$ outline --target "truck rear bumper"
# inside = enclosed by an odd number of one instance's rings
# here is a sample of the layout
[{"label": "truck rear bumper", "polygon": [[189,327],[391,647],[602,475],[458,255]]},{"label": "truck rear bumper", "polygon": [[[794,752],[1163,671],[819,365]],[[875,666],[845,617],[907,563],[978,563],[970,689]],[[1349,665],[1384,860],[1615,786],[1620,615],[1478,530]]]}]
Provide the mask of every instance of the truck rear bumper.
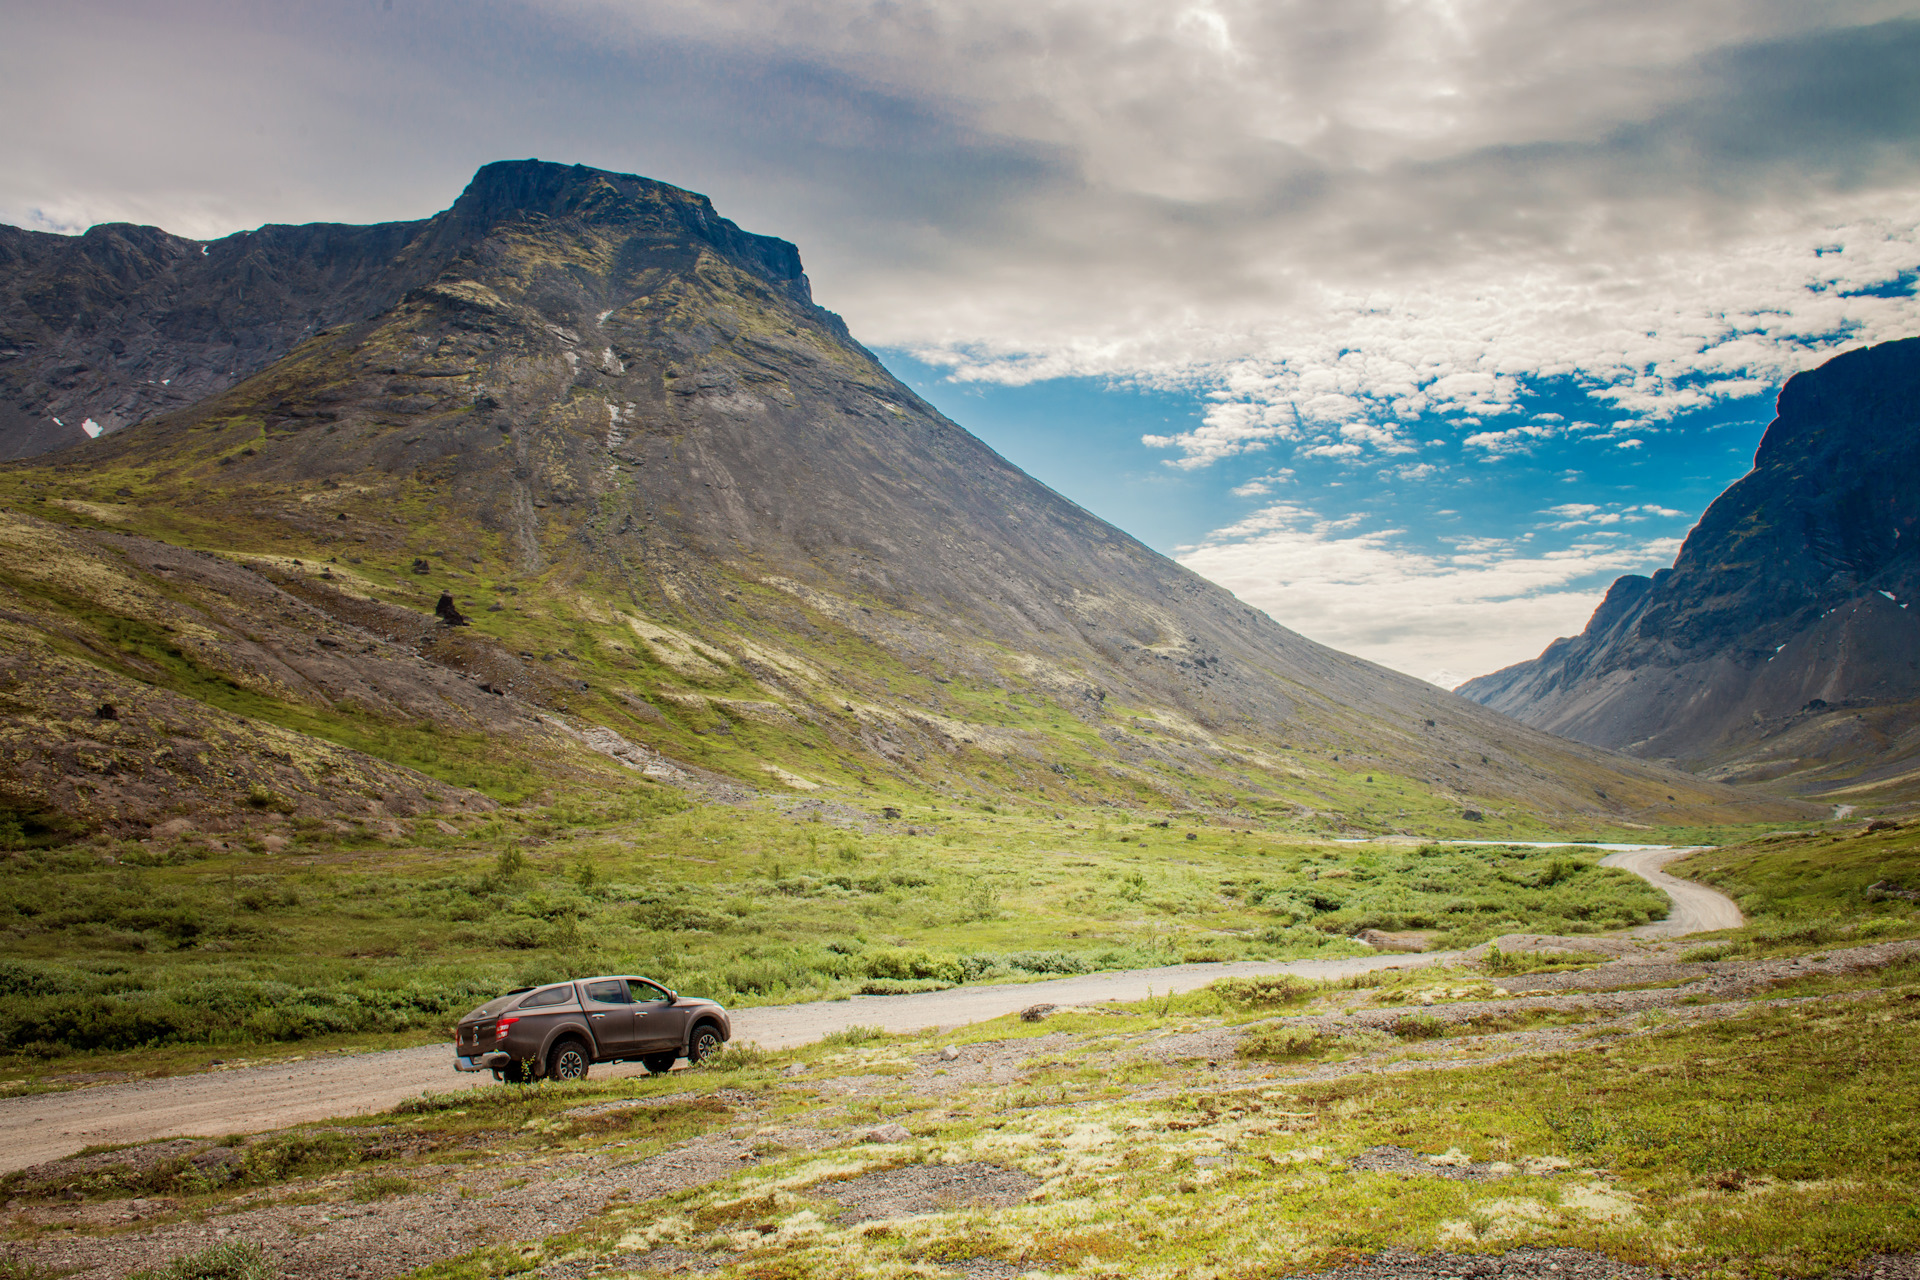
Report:
[{"label": "truck rear bumper", "polygon": [[485,1070],[499,1070],[510,1062],[510,1054],[496,1051],[471,1057],[457,1056],[455,1060],[455,1070],[463,1072],[477,1072]]}]

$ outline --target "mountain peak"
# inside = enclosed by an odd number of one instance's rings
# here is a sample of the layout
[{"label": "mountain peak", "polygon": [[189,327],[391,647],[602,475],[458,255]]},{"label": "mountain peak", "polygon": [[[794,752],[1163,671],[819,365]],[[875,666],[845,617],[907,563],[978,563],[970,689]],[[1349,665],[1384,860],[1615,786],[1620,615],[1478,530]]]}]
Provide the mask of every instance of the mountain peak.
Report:
[{"label": "mountain peak", "polygon": [[1920,720],[1919,617],[1908,607],[1920,589],[1920,483],[1920,339],[1907,339],[1846,352],[1787,381],[1749,472],[1710,505],[1669,570],[1617,581],[1581,636],[1556,641],[1540,657],[1466,683],[1458,692],[1539,728],[1644,756],[1675,759],[1710,776],[1765,781],[1810,795],[1841,787],[1850,801],[1863,797],[1878,779],[1912,779],[1913,725]]},{"label": "mountain peak", "polygon": [[789,284],[805,279],[797,246],[780,238],[749,233],[716,212],[707,196],[638,175],[617,173],[589,167],[530,159],[492,162],[481,167],[444,217],[467,233],[485,234],[498,227],[535,217],[578,220],[595,225],[615,225],[658,235],[683,236],[709,246],[774,283]]}]

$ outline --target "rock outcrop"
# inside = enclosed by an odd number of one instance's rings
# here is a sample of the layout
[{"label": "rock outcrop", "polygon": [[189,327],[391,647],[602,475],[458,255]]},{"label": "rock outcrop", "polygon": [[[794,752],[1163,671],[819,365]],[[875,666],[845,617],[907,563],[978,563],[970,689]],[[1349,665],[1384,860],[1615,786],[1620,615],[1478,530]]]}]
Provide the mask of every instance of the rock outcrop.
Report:
[{"label": "rock outcrop", "polygon": [[1557,640],[1536,659],[1469,681],[1458,692],[1536,727],[1732,780],[1769,781],[1806,793],[1898,791],[1920,750],[1920,609],[1911,608],[1920,592],[1920,338],[1850,351],[1787,382],[1749,473],[1712,503],[1669,570],[1618,579],[1580,636]]}]

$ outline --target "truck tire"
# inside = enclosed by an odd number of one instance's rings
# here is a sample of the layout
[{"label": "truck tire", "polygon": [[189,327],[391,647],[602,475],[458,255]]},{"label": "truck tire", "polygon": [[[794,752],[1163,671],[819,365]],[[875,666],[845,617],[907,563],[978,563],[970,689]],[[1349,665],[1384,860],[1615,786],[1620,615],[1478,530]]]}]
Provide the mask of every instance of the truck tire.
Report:
[{"label": "truck tire", "polygon": [[585,1045],[577,1039],[567,1038],[555,1044],[549,1054],[546,1076],[550,1081],[567,1081],[585,1079],[588,1074],[592,1058]]},{"label": "truck tire", "polygon": [[686,1055],[690,1064],[697,1065],[719,1051],[724,1043],[716,1026],[710,1022],[702,1022],[695,1027],[690,1037]]},{"label": "truck tire", "polygon": [[648,1055],[642,1059],[643,1066],[650,1074],[661,1075],[670,1072],[679,1055],[670,1051]]}]

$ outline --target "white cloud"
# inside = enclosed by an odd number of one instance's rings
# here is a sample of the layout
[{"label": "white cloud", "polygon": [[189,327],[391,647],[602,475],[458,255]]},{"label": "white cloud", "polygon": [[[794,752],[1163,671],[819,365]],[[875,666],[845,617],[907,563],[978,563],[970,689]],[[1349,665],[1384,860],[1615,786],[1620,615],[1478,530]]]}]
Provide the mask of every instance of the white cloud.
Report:
[{"label": "white cloud", "polygon": [[[1501,422],[1543,378],[1585,388],[1600,418],[1626,414],[1645,424],[1769,386],[1834,347],[1920,332],[1920,301],[1872,292],[1920,263],[1920,164],[1912,76],[1920,35],[1912,0],[1616,0],[1610,3],[1159,3],[1155,0],[928,0],[912,5],[786,0],[512,0],[450,27],[442,4],[330,8],[196,0],[147,12],[108,0],[72,0],[10,14],[9,47],[26,51],[0,82],[0,108],[43,125],[0,139],[0,217],[61,229],[130,218],[206,236],[274,220],[415,218],[440,207],[479,162],[526,153],[636,170],[706,191],[738,223],[800,242],[818,295],[872,345],[910,349],[968,379],[1015,383],[1079,373],[1212,394],[1200,426],[1148,438],[1186,468],[1334,431],[1366,456],[1402,450],[1401,425],[1427,414],[1451,415],[1488,455],[1528,447]],[[90,93],[66,92],[73,65],[90,67]],[[1531,426],[1580,430],[1540,414]]]},{"label": "white cloud", "polygon": [[1462,440],[1463,446],[1482,450],[1491,458],[1526,452],[1537,443],[1555,438],[1563,433],[1555,424],[1527,424],[1498,431],[1475,432]]},{"label": "white cloud", "polygon": [[1263,496],[1271,492],[1274,488],[1294,482],[1296,472],[1290,468],[1280,468],[1270,473],[1253,478],[1231,489],[1233,495],[1241,497]]},{"label": "white cloud", "polygon": [[1556,518],[1546,526],[1561,531],[1600,525],[1641,522],[1651,518],[1671,519],[1688,517],[1686,512],[1653,504],[1627,504],[1563,503],[1540,512]]},{"label": "white cloud", "polygon": [[1179,562],[1226,587],[1283,624],[1319,641],[1448,687],[1537,654],[1556,637],[1579,632],[1603,596],[1610,576],[1668,565],[1680,544],[1674,537],[1612,544],[1589,538],[1547,553],[1529,552],[1504,539],[1460,538],[1452,555],[1426,554],[1404,545],[1404,531],[1352,532],[1362,517],[1328,521],[1299,504],[1278,502],[1176,554]]}]

